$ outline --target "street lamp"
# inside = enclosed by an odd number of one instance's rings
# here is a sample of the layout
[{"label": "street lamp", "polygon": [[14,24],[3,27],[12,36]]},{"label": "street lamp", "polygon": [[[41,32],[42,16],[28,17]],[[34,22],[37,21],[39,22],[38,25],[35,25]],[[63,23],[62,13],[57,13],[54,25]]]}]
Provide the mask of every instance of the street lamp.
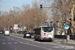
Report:
[{"label": "street lamp", "polygon": [[58,27],[58,21],[56,21],[57,23],[57,29]]},{"label": "street lamp", "polygon": [[50,22],[51,24],[51,28],[52,26],[52,21]]}]

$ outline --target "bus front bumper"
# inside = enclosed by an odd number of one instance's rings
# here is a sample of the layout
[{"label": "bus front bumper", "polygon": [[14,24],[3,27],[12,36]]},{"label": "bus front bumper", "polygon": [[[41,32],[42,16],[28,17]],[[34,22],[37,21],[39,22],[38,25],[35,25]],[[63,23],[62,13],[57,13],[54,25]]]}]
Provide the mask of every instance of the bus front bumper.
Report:
[{"label": "bus front bumper", "polygon": [[49,38],[43,37],[45,38],[41,38],[41,40],[54,40],[54,38]]}]

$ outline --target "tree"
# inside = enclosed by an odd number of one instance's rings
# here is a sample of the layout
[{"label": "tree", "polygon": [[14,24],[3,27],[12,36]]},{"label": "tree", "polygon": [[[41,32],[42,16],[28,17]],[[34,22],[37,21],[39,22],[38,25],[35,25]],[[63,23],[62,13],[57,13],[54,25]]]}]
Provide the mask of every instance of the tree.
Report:
[{"label": "tree", "polygon": [[[24,4],[22,5],[22,10],[19,7],[13,7],[13,10],[12,9],[10,9],[9,13],[6,14],[3,14],[0,19],[1,19],[0,23],[3,24],[0,26],[3,27],[3,25],[6,27],[9,27],[9,26],[14,26],[14,24],[18,24],[19,26],[27,26],[27,29],[28,31],[33,29],[35,26],[42,26],[44,22],[47,21],[47,17],[48,17],[46,13],[46,10],[40,11],[40,8],[38,2],[36,2],[35,1],[32,3],[32,7],[30,8],[30,5],[27,4],[25,5]],[[4,22],[4,23],[1,23]],[[3,21],[1,22],[1,21]],[[5,24],[4,24],[5,23]]]},{"label": "tree", "polygon": [[[72,29],[70,26],[71,32],[72,30],[72,35],[74,35],[73,29],[75,29],[74,26],[74,24],[75,22],[72,22],[73,15],[72,17],[73,12],[72,14],[73,11],[74,13],[75,15],[75,11],[73,10],[72,12],[73,6],[72,2],[73,3],[74,3],[75,5],[74,1],[75,3],[75,0],[54,0],[53,4],[52,5],[53,9],[52,14],[54,18],[53,19],[56,17],[56,18],[59,17],[61,18],[57,20],[60,20],[64,29],[63,20],[66,20],[66,24],[69,25],[70,21],[72,25]],[[70,18],[71,20],[69,20]],[[62,19],[62,20],[61,21],[61,19]]]}]

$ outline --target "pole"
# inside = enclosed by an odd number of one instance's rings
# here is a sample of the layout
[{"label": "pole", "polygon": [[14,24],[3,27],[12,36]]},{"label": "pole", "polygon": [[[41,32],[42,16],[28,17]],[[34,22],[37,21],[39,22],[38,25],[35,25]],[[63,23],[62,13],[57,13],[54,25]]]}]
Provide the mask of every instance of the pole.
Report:
[{"label": "pole", "polygon": [[5,28],[5,15],[4,17],[4,30]]},{"label": "pole", "polygon": [[65,30],[66,38],[66,42],[68,42],[67,34],[67,30]]}]

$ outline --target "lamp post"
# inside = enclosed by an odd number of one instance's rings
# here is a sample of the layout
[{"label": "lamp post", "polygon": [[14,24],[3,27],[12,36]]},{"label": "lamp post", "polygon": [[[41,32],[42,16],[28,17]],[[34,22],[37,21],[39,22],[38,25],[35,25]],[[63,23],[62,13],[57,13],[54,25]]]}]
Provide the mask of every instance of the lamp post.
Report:
[{"label": "lamp post", "polygon": [[52,26],[52,21],[50,22],[51,24],[51,28]]},{"label": "lamp post", "polygon": [[8,18],[8,31],[10,28],[10,21],[9,23],[10,20]]},{"label": "lamp post", "polygon": [[57,29],[58,27],[58,21],[56,21],[57,23]]}]

